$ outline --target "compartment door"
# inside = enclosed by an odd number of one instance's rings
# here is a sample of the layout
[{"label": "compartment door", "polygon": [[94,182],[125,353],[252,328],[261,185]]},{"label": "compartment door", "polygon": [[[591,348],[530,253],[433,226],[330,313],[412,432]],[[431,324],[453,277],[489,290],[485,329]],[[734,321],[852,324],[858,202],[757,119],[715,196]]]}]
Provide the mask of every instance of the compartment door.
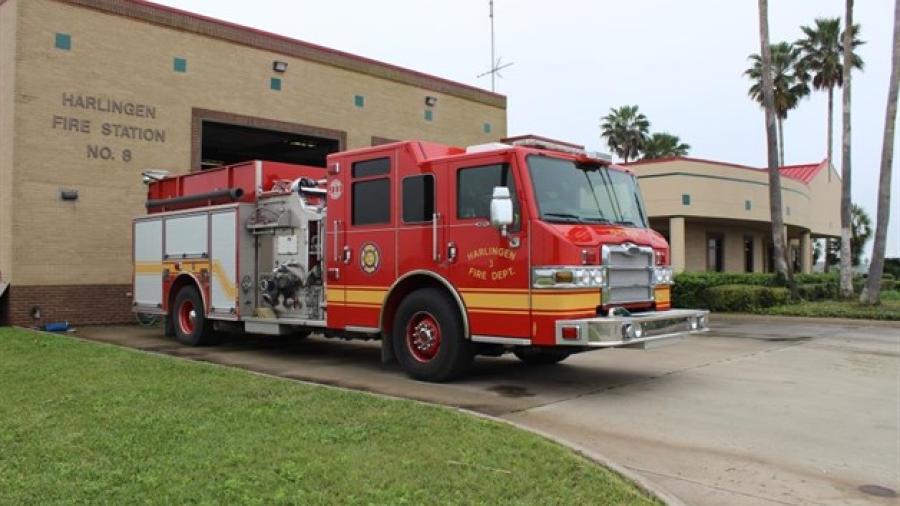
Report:
[{"label": "compartment door", "polygon": [[162,223],[161,219],[138,221],[134,223],[133,245],[134,251],[134,301],[137,307],[148,312],[156,312],[162,309],[163,286],[162,273],[163,269],[162,260],[163,255],[162,246]]},{"label": "compartment door", "polygon": [[210,253],[211,259],[210,294],[211,298],[210,313],[221,315],[236,315],[238,293],[237,286],[237,229],[236,208],[227,211],[212,213],[210,218],[211,222]]}]

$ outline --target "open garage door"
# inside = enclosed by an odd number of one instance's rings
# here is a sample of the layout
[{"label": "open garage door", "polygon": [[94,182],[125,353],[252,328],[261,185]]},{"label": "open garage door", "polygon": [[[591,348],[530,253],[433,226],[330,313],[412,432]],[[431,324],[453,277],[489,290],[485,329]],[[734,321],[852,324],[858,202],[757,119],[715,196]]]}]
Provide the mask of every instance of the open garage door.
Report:
[{"label": "open garage door", "polygon": [[340,149],[339,140],[309,135],[203,120],[202,125],[200,166],[204,169],[253,160],[263,160],[325,167],[327,155]]}]

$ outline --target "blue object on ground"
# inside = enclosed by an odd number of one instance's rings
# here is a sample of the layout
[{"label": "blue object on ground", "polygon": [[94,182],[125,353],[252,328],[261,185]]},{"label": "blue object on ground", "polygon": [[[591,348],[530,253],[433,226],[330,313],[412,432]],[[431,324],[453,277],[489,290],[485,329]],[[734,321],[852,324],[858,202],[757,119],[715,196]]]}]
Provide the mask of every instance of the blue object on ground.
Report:
[{"label": "blue object on ground", "polygon": [[62,332],[67,331],[69,327],[69,322],[65,321],[63,322],[57,322],[45,324],[44,329],[45,331],[54,332]]}]

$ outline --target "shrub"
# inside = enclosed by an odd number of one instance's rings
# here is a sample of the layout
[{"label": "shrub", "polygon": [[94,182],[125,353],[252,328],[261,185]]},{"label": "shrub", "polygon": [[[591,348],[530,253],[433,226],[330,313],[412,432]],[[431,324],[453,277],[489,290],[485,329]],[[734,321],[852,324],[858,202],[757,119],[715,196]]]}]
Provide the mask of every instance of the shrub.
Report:
[{"label": "shrub", "polygon": [[731,284],[709,287],[704,291],[708,309],[715,311],[746,312],[762,308],[767,308],[788,303],[790,299],[789,289],[783,287]]},{"label": "shrub", "polygon": [[801,299],[808,301],[815,301],[833,297],[833,287],[827,283],[807,283],[807,284],[798,284],[798,292]]}]

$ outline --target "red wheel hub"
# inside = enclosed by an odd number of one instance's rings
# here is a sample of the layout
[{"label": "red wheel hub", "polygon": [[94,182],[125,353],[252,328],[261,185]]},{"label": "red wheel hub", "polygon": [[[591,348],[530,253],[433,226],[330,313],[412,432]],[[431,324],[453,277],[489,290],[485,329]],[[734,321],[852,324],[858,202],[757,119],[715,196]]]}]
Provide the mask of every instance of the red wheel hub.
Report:
[{"label": "red wheel hub", "polygon": [[197,315],[195,307],[192,301],[188,299],[182,302],[178,312],[178,321],[183,334],[188,335],[192,335],[194,331]]},{"label": "red wheel hub", "polygon": [[440,328],[435,318],[429,312],[420,312],[413,315],[406,327],[406,341],[407,347],[414,358],[420,362],[428,362],[434,359],[437,355],[440,349],[441,337]]}]

